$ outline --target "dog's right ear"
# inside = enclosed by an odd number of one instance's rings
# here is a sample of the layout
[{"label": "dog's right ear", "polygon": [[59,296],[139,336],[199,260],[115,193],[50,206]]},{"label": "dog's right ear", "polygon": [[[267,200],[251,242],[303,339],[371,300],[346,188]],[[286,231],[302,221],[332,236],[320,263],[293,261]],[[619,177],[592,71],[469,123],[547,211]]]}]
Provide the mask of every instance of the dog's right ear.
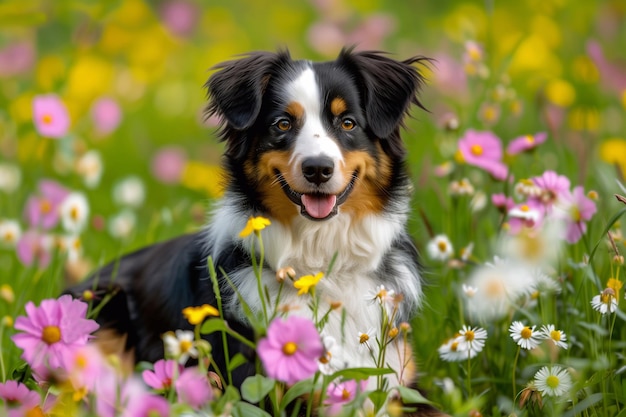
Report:
[{"label": "dog's right ear", "polygon": [[210,100],[207,110],[208,116],[215,115],[221,117],[226,130],[242,131],[251,127],[256,119],[261,109],[263,94],[271,76],[271,71],[278,62],[291,59],[287,51],[282,51],[278,53],[264,52],[255,52],[240,59],[225,62],[214,67],[217,71],[209,79],[205,85]]}]

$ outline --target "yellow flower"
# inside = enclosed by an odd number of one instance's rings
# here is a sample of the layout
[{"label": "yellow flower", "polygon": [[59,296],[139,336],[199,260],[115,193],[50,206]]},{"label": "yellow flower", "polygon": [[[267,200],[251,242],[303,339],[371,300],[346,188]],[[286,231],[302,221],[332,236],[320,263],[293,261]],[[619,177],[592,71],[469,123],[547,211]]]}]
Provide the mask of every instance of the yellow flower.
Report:
[{"label": "yellow flower", "polygon": [[611,138],[605,141],[600,147],[600,158],[607,163],[612,164],[619,166],[622,172],[626,172],[626,141],[622,138],[617,137],[615,138]]},{"label": "yellow flower", "polygon": [[201,305],[203,306],[188,307],[182,310],[183,314],[190,324],[195,325],[202,323],[207,316],[211,316],[218,317],[220,312],[215,308],[207,304]]},{"label": "yellow flower", "polygon": [[301,295],[309,292],[310,289],[316,286],[319,281],[323,278],[323,273],[319,271],[315,276],[311,275],[307,275],[303,276],[294,282],[294,287],[299,290],[297,295]]},{"label": "yellow flower", "polygon": [[618,294],[623,285],[621,281],[618,279],[614,278],[610,278],[607,283],[606,287],[614,290],[616,294]]},{"label": "yellow flower", "polygon": [[239,236],[243,238],[248,237],[252,232],[257,233],[264,229],[267,226],[271,224],[270,220],[261,216],[255,217],[250,217],[244,229],[240,232]]}]

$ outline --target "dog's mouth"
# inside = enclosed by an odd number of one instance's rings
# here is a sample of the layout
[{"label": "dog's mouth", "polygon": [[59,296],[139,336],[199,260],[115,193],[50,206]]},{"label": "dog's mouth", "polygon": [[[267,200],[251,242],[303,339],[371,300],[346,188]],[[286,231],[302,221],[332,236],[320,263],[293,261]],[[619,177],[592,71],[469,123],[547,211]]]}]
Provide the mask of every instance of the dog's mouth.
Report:
[{"label": "dog's mouth", "polygon": [[275,173],[283,191],[292,202],[300,207],[300,214],[311,220],[318,221],[326,220],[331,218],[337,214],[339,206],[345,202],[352,191],[355,183],[358,177],[358,170],[353,173],[350,181],[343,191],[338,194],[330,194],[317,192],[307,193],[301,193],[296,191],[291,188],[286,180],[280,172],[276,169]]}]

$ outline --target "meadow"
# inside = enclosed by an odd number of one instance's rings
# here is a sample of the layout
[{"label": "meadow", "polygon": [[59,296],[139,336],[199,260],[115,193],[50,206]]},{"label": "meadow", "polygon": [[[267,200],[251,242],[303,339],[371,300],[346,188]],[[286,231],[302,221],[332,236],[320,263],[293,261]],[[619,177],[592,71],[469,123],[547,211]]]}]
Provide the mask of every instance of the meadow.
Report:
[{"label": "meadow", "polygon": [[[310,414],[310,406],[296,395],[322,390],[328,415],[399,415],[401,407],[385,390],[361,392],[356,381],[368,375],[382,375],[385,368],[328,374],[316,369],[314,375],[285,381],[284,376],[261,371],[241,392],[222,384],[227,374],[206,376],[211,350],[191,336],[192,352],[180,351],[181,335],[173,341],[170,362],[142,364],[134,379],[116,374],[111,358],[93,359],[84,344],[93,327],[90,293],[80,305],[58,298],[64,288],[83,279],[91,270],[138,248],[203,227],[212,201],[220,197],[220,145],[215,137],[216,120],[204,118],[205,85],[213,65],[248,51],[286,47],[296,59],[332,60],[344,44],[388,51],[398,60],[421,54],[433,60],[423,72],[428,80],[421,97],[428,111],[414,109],[404,134],[414,186],[410,231],[421,254],[426,285],[423,306],[411,323],[383,323],[377,342],[404,336],[413,344],[421,388],[437,407],[455,416],[626,416],[626,301],[624,296],[626,184],[626,5],[620,0],[529,0],[522,2],[464,1],[423,2],[404,0],[273,1],[270,7],[254,0],[84,1],[7,0],[0,5],[0,413],[11,415],[285,415],[297,405]],[[26,335],[34,328],[50,328],[51,312],[67,319],[53,329],[79,332],[71,343],[50,331],[39,334],[45,348],[59,347],[55,373],[45,369]],[[215,309],[186,311],[197,332],[225,331]],[[84,375],[66,364],[78,362],[77,351],[101,372]],[[187,352],[201,358],[194,374],[178,369]],[[313,299],[316,276],[299,281]],[[398,394],[408,402],[424,400],[408,388]],[[248,230],[262,240],[262,219]],[[121,395],[113,404],[100,404],[99,399],[114,396]],[[109,392],[92,385],[103,380]],[[141,409],[129,399],[142,398]],[[271,336],[270,322],[261,324]]]}]

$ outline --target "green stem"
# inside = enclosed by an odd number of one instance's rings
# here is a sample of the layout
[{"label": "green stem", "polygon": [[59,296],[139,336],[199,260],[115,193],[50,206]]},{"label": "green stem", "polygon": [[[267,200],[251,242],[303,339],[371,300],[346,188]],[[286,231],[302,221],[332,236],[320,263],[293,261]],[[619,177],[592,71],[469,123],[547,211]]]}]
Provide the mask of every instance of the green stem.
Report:
[{"label": "green stem", "polygon": [[517,364],[521,349],[521,345],[520,347],[519,345],[514,360],[512,372],[512,381],[513,395],[513,399],[515,399],[517,395],[516,384],[516,370]]},{"label": "green stem", "polygon": [[264,261],[264,247],[262,238],[260,232],[256,231],[255,233],[257,237],[259,244],[259,260],[258,264],[254,263],[253,264],[255,270],[255,274],[257,279],[257,288],[262,305],[264,322],[267,327],[268,321],[267,307],[265,298],[265,294],[263,290],[262,280],[262,276]]}]

